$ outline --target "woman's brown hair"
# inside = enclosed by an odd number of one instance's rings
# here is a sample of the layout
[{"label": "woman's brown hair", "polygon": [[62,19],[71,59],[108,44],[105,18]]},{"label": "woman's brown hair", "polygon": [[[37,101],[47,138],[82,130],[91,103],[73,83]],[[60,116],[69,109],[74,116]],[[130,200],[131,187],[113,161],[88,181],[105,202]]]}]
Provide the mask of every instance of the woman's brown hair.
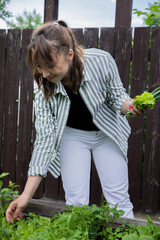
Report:
[{"label": "woman's brown hair", "polygon": [[50,22],[45,24],[37,28],[33,32],[31,42],[28,47],[27,55],[27,59],[30,66],[32,68],[34,77],[38,85],[39,90],[42,84],[44,88],[44,95],[46,100],[48,100],[50,96],[54,94],[54,84],[43,77],[38,71],[37,67],[44,68],[54,67],[57,62],[57,58],[60,53],[68,54],[69,50],[72,49],[74,53],[74,55],[70,73],[70,79],[73,84],[73,89],[72,87],[73,92],[78,92],[79,88],[84,76],[83,74],[84,66],[82,61],[83,57],[83,51],[81,46],[79,46],[76,40],[72,31],[64,21],[58,20],[60,21]]}]

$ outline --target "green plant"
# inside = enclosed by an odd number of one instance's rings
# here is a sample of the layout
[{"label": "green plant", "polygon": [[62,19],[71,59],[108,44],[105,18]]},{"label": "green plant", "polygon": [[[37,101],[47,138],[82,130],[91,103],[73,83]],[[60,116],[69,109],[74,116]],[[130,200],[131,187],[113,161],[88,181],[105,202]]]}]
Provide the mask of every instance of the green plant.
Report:
[{"label": "green plant", "polygon": [[[142,110],[146,108],[148,108],[153,109],[156,104],[156,103],[160,101],[160,87],[156,88],[154,91],[150,92],[152,93],[145,91],[140,95],[138,95],[133,99],[132,99],[134,103],[134,106],[139,109]],[[127,116],[128,117],[132,116],[132,114],[129,110]]]},{"label": "green plant", "polygon": [[[156,240],[160,239],[160,227],[155,226],[151,219],[147,215],[148,224],[135,227],[134,225],[123,222],[119,227],[115,228],[113,224],[115,221],[117,219],[125,213],[121,210],[117,210],[117,205],[110,209],[109,203],[105,203],[100,207],[94,204],[91,206],[85,206],[87,205],[81,207],[75,206],[74,207],[68,206],[59,213],[52,218],[40,216],[33,213],[30,213],[28,217],[22,218],[13,218],[13,223],[7,223],[6,219],[4,215],[4,211],[7,205],[3,208],[2,199],[7,201],[13,199],[13,195],[18,193],[13,189],[18,186],[10,181],[8,188],[2,188],[3,182],[0,180],[1,202],[0,229],[0,239],[3,240],[52,240],[54,239],[59,240]],[[2,178],[8,175],[8,173],[4,173],[0,175],[0,178]]]},{"label": "green plant", "polygon": [[[12,184],[12,181],[9,181],[9,184],[7,188],[2,188],[3,184],[2,180],[0,180],[0,216],[3,216],[9,204],[8,201],[11,201],[13,199],[13,195],[16,194],[18,194],[18,191],[17,190],[13,190],[17,187],[19,186],[17,184],[16,186],[13,182]],[[0,175],[0,179],[1,179],[6,176],[10,174],[8,173],[3,173],[1,174]],[[4,206],[3,205],[3,201],[7,201]]]},{"label": "green plant", "polygon": [[37,27],[38,26],[42,25],[42,18],[40,14],[36,12],[36,9],[35,9],[31,12],[27,12],[25,9],[23,13],[24,14],[22,14],[15,16],[15,22],[12,18],[9,22],[9,20],[6,20],[6,22],[8,26],[9,27],[15,29],[33,29]]},{"label": "green plant", "polygon": [[70,207],[69,206],[60,213],[51,218],[36,215],[32,213],[28,214],[31,216],[25,218],[19,219],[14,219],[13,224],[8,224],[5,218],[3,218],[2,225],[0,229],[0,239],[5,240],[47,240],[54,240],[52,239],[61,240],[119,240],[156,240],[160,239],[160,225],[158,228],[147,215],[148,225],[142,225],[137,227],[131,224],[125,222],[121,224],[118,228],[114,228],[113,224],[115,220],[120,217],[123,213],[123,211],[117,210],[117,205],[113,208],[109,208],[109,204],[106,203],[100,207],[96,206],[97,205],[77,207],[78,206]]},{"label": "green plant", "polygon": [[12,16],[12,13],[6,10],[7,4],[11,3],[10,2],[10,0],[1,0],[0,3],[0,19],[6,20],[4,19],[9,18]]},{"label": "green plant", "polygon": [[149,4],[149,7],[144,9],[146,10],[144,11],[140,11],[137,9],[133,9],[133,13],[138,15],[139,16],[144,16],[144,21],[147,26],[160,26],[160,1],[156,1],[152,4]]}]

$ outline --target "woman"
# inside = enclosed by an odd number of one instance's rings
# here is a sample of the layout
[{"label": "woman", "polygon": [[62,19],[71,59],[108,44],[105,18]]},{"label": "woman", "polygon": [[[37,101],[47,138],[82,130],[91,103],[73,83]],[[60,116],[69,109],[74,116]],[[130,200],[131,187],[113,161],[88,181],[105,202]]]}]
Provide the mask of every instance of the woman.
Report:
[{"label": "woman", "polygon": [[63,185],[65,192],[66,204],[73,205],[87,205],[89,202],[89,188],[91,157],[91,152],[97,169],[105,199],[109,202],[111,207],[118,203],[118,209],[124,210],[126,217],[133,217],[133,207],[129,199],[128,188],[127,149],[127,143],[130,132],[130,128],[125,116],[128,110],[134,115],[140,115],[142,112],[134,107],[132,101],[125,91],[121,82],[115,62],[109,53],[98,49],[87,49],[83,50],[77,43],[71,30],[64,21],[58,21],[57,22],[47,23],[42,26],[37,28],[33,33],[31,42],[28,48],[28,61],[32,69],[35,80],[35,106],[36,120],[35,125],[37,133],[34,145],[34,149],[29,167],[28,178],[24,191],[19,197],[10,204],[6,212],[6,217],[9,222],[13,216],[21,217],[23,209],[27,206],[40,183],[42,178],[46,176],[49,170],[54,177],[62,176]]}]

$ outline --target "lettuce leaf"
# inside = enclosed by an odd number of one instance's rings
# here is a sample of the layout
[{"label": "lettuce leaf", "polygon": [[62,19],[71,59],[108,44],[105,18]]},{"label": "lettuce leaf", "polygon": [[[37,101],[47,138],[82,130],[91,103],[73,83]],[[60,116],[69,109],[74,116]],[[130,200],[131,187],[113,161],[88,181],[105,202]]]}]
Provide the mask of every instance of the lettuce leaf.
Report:
[{"label": "lettuce leaf", "polygon": [[153,109],[156,103],[156,101],[153,95],[150,93],[146,91],[144,91],[144,93],[140,95],[138,95],[133,99],[135,107],[139,108],[137,109],[141,109],[148,108]]}]

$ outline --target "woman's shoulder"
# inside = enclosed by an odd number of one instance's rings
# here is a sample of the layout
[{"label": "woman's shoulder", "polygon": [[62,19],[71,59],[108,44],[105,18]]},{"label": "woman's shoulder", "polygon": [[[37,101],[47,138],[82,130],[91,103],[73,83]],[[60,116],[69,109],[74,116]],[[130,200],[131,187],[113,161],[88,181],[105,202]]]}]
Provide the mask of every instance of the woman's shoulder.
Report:
[{"label": "woman's shoulder", "polygon": [[105,51],[101,49],[95,48],[86,48],[88,49],[84,49],[84,56],[87,57],[91,57],[89,58],[96,57],[109,57],[110,56],[109,52]]}]

